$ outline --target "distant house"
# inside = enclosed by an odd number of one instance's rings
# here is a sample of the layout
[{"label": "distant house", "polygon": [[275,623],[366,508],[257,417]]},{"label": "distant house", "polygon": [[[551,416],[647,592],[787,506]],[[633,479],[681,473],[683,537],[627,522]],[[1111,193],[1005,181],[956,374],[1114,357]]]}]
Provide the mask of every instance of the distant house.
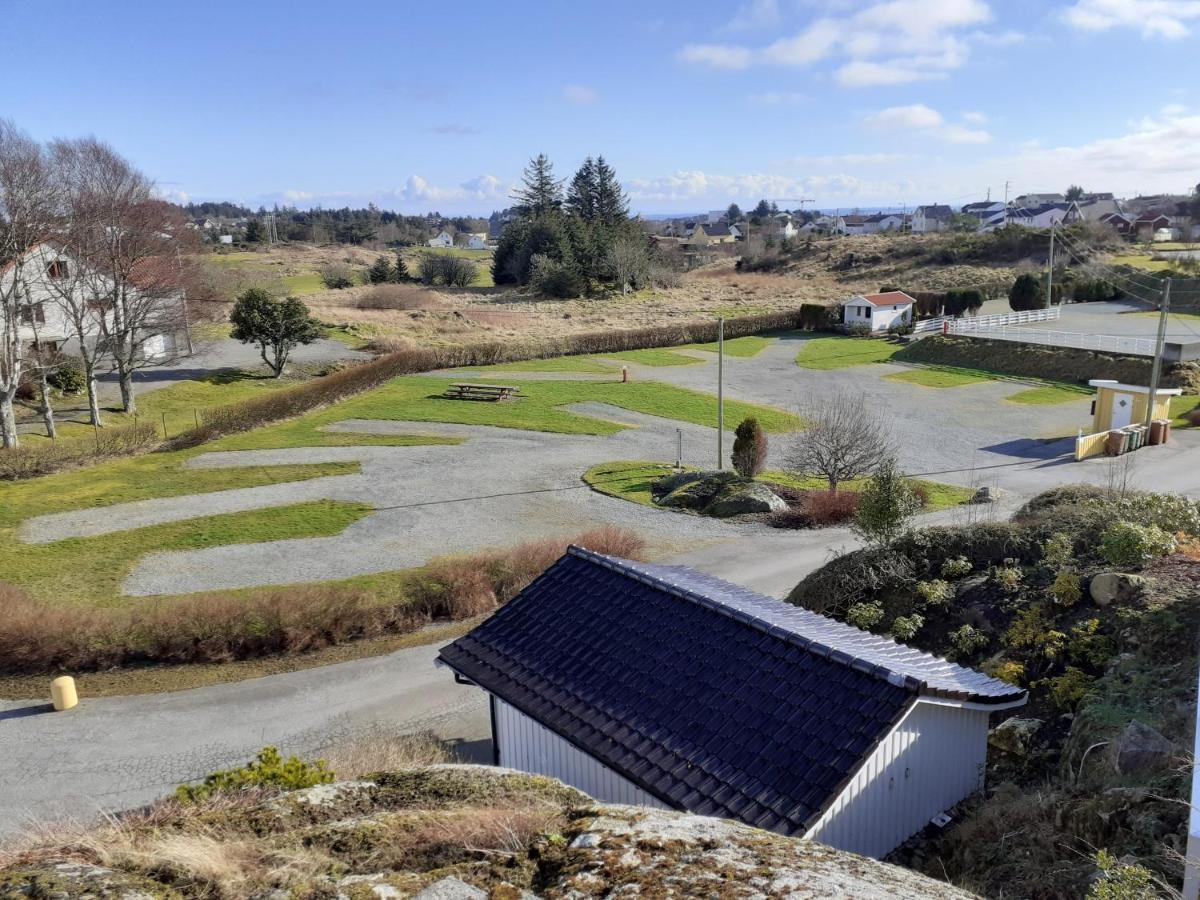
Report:
[{"label": "distant house", "polygon": [[948,205],[940,204],[933,205],[918,206],[914,212],[912,220],[912,229],[914,233],[928,233],[948,231],[952,224],[954,212]]},{"label": "distant house", "polygon": [[837,216],[835,229],[838,233],[846,235],[862,234],[866,233],[866,224],[867,216],[855,214]]},{"label": "distant house", "polygon": [[427,245],[434,248],[450,248],[454,246],[454,241],[452,236],[448,232],[443,230],[435,237],[428,240]]},{"label": "distant house", "polygon": [[708,246],[716,244],[733,243],[736,239],[729,226],[722,224],[696,224],[692,230],[688,243],[697,246]]},{"label": "distant house", "polygon": [[226,245],[233,245],[233,236],[229,234],[221,234],[218,238],[218,243]]},{"label": "distant house", "polygon": [[1082,217],[1075,202],[1054,202],[1032,207],[1010,206],[1008,210],[1008,224],[1034,228],[1047,228],[1063,224],[1070,224],[1080,221]]},{"label": "distant house", "polygon": [[1121,213],[1106,213],[1100,217],[1098,221],[1102,224],[1109,227],[1118,234],[1123,236],[1128,235],[1133,232],[1133,220],[1129,217]]},{"label": "distant house", "polygon": [[764,223],[761,230],[763,236],[774,241],[790,240],[798,234],[797,226],[789,213],[779,213],[768,218]]},{"label": "distant house", "polygon": [[1171,218],[1166,214],[1155,211],[1149,211],[1138,215],[1133,224],[1134,231],[1138,240],[1147,241],[1154,240],[1155,234],[1161,229],[1169,229],[1172,224]]},{"label": "distant house", "polygon": [[885,332],[894,324],[912,322],[915,299],[900,290],[888,292],[855,296],[843,302],[843,323],[848,326],[857,323],[865,323],[870,326],[871,332]]},{"label": "distant house", "polygon": [[962,214],[971,216],[979,221],[978,230],[982,232],[990,232],[1004,225],[1005,219],[1005,204],[1000,201],[981,201],[964,205],[961,210]]},{"label": "distant house", "polygon": [[896,231],[902,230],[905,224],[905,217],[900,214],[891,214],[879,213],[865,217],[864,233],[876,233]]},{"label": "distant house", "polygon": [[1099,222],[1106,216],[1123,213],[1120,203],[1108,195],[1095,195],[1081,199],[1076,203],[1082,220],[1090,222]]},{"label": "distant house", "polygon": [[1064,194],[1058,193],[1032,193],[1018,196],[1012,202],[1013,206],[1024,207],[1030,207],[1067,202]]},{"label": "distant house", "polygon": [[1027,693],[1020,688],[831,619],[682,567],[639,564],[573,547],[544,574],[469,634],[440,649],[438,662],[488,694],[495,764],[561,779],[601,801],[677,810],[730,819],[869,856],[882,857],[947,809],[982,788],[990,713],[1024,705]]},{"label": "distant house", "polygon": [[486,250],[488,237],[487,233],[471,233],[466,236],[466,241],[465,245],[467,249],[476,250]]}]

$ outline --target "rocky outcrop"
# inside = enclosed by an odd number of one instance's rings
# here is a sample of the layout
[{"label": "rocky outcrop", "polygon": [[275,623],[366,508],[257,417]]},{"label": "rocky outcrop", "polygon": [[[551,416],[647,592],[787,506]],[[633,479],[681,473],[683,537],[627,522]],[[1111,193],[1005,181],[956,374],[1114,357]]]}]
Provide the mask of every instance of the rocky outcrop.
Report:
[{"label": "rocky outcrop", "polygon": [[726,518],[741,515],[768,513],[786,509],[788,504],[764,484],[744,479],[731,472],[682,472],[659,479],[652,487],[652,494],[658,505],[671,508],[684,509],[711,517]]},{"label": "rocky outcrop", "polygon": [[787,508],[787,503],[762,484],[752,483],[731,483],[725,486],[710,502],[703,510],[704,514],[712,517],[723,518],[739,515],[773,512]]},{"label": "rocky outcrop", "polygon": [[1097,606],[1106,606],[1113,602],[1127,602],[1139,598],[1145,590],[1147,581],[1145,577],[1133,574],[1111,572],[1098,574],[1092,577],[1089,584],[1089,594]]},{"label": "rocky outcrop", "polygon": [[1044,723],[1042,719],[1014,717],[1006,720],[991,731],[988,737],[988,745],[997,749],[1021,757],[1028,755],[1038,731]]},{"label": "rocky outcrop", "polygon": [[968,898],[961,890],[901,868],[723,820],[643,808],[602,805],[552,779],[481,766],[434,766],[265,798],[251,794],[211,803],[211,808],[172,814],[170,807],[98,828],[85,839],[65,842],[58,860],[47,845],[29,849],[25,863],[0,870],[0,897],[109,898],[113,900],[223,896],[270,900],[317,897],[357,900],[416,897],[425,900],[579,898],[611,896],[761,898]]},{"label": "rocky outcrop", "polygon": [[1114,747],[1113,762],[1118,773],[1124,775],[1157,771],[1167,768],[1179,747],[1156,730],[1135,719],[1131,721],[1121,735]]}]

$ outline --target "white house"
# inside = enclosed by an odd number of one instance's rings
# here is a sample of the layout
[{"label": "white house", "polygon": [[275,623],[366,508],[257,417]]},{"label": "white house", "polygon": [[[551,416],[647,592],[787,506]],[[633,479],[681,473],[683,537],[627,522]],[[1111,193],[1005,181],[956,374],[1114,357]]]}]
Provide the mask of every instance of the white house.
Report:
[{"label": "white house", "polygon": [[437,248],[450,248],[454,246],[454,241],[452,236],[446,231],[441,231],[437,236],[428,240],[427,246]]},{"label": "white house", "polygon": [[880,858],[945,811],[983,787],[990,714],[1025,704],[1025,690],[812,612],[682,567],[639,564],[571,547],[559,561],[484,623],[440,651],[439,660],[460,683],[478,686],[488,694],[495,764],[561,779],[603,802],[643,805],[731,819],[786,835],[814,839],[846,851]]},{"label": "white house", "polygon": [[843,323],[848,326],[858,323],[864,323],[870,326],[871,332],[885,332],[894,324],[912,322],[915,299],[900,290],[889,292],[855,296],[843,303]]},{"label": "white house", "polygon": [[1047,228],[1063,224],[1069,224],[1080,221],[1081,215],[1076,202],[1056,202],[1028,207],[1009,205],[1007,221],[1009,225],[1016,225],[1033,228]]},{"label": "white house", "polygon": [[862,234],[866,233],[867,221],[867,216],[855,214],[849,214],[847,215],[839,215],[836,219],[835,230],[840,234],[847,235]]},{"label": "white house", "polygon": [[467,236],[466,245],[467,249],[476,250],[482,250],[486,249],[487,243],[487,233],[472,233]]},{"label": "white house", "polygon": [[864,233],[876,233],[898,231],[902,229],[905,224],[905,219],[903,215],[891,213],[879,213],[865,217]]},{"label": "white house", "polygon": [[1005,219],[1005,204],[1000,201],[981,201],[967,204],[962,207],[961,212],[978,220],[978,231],[983,232],[992,232],[997,228],[1003,226]]},{"label": "white house", "polygon": [[940,204],[918,206],[912,215],[912,232],[917,233],[928,233],[948,231],[952,225],[953,211],[948,205]]}]

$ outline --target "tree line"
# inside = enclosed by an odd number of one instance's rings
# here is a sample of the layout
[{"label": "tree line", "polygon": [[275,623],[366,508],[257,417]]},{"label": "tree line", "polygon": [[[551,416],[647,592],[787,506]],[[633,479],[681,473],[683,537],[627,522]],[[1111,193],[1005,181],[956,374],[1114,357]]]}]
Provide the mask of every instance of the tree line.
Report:
[{"label": "tree line", "polygon": [[[19,445],[13,404],[20,387],[31,377],[39,388],[42,411],[49,436],[56,434],[47,384],[55,368],[67,364],[50,342],[67,338],[76,348],[92,425],[103,425],[96,386],[98,372],[116,372],[123,411],[136,414],[135,371],[148,365],[146,343],[160,335],[173,335],[187,323],[181,288],[187,278],[185,257],[196,241],[178,208],[157,197],[152,181],[108,145],[94,138],[57,139],[43,145],[6,120],[0,120],[0,439],[6,449]],[[44,335],[49,310],[55,311],[66,334]]]},{"label": "tree line", "polygon": [[654,262],[650,239],[629,215],[628,200],[613,169],[602,156],[588,157],[568,182],[555,176],[552,162],[541,153],[525,167],[521,184],[514,194],[516,217],[502,232],[493,261],[493,278],[496,284],[528,285],[545,296],[565,298],[591,292],[604,283],[624,291],[646,285],[653,276]]}]

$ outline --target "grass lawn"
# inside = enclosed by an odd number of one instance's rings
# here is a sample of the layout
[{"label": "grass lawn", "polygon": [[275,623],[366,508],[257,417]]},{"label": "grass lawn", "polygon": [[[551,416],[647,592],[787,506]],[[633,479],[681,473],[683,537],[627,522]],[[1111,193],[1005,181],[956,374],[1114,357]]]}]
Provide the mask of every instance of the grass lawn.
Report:
[{"label": "grass lawn", "polygon": [[[441,394],[454,379],[404,375],[375,390],[344,402],[323,413],[337,419],[358,418],[485,425],[549,432],[606,435],[629,427],[618,423],[571,412],[560,407],[589,401],[605,403],[640,413],[702,425],[716,425],[716,396],[656,382],[582,381],[532,381],[521,384],[521,398],[513,402],[493,403],[469,402],[442,398]],[[727,421],[736,421],[753,414],[765,430],[776,432],[794,430],[799,424],[796,416],[779,409],[727,399],[724,404]]]},{"label": "grass lawn", "polygon": [[808,369],[825,370],[844,368],[873,363],[886,362],[905,345],[878,339],[842,337],[822,337],[805,341],[796,358],[797,365]]},{"label": "grass lawn", "polygon": [[887,375],[887,380],[919,385],[934,388],[951,388],[990,381],[994,378],[982,371],[943,366],[926,366],[904,372]]},{"label": "grass lawn", "polygon": [[702,359],[678,353],[666,348],[645,349],[624,351],[597,355],[607,359],[653,367],[684,366],[704,363]]},{"label": "grass lawn", "polygon": [[[655,479],[675,471],[671,464],[649,461],[616,461],[595,465],[584,473],[583,480],[599,493],[653,507],[651,486]],[[935,511],[966,503],[974,493],[970,488],[919,479],[908,479],[911,485],[923,485],[928,492],[929,502],[924,511]],[[824,490],[827,486],[826,480],[819,478],[797,478],[780,471],[766,471],[755,480],[807,490]],[[867,479],[858,479],[844,484],[841,489],[853,491],[861,490]]]},{"label": "grass lawn", "polygon": [[283,276],[281,280],[289,296],[303,296],[323,292],[326,288],[320,274],[314,271],[293,275]]},{"label": "grass lawn", "polygon": [[318,501],[282,507],[213,516],[125,531],[115,535],[68,539],[47,544],[22,544],[11,538],[0,542],[0,570],[7,581],[28,591],[32,596],[53,601],[108,605],[124,602],[119,595],[122,582],[139,559],[149,553],[235,544],[335,535],[372,510],[367,504],[332,501]]},{"label": "grass lawn", "polygon": [[[751,358],[757,355],[773,342],[771,338],[755,335],[751,335],[727,340],[724,343],[724,352],[729,356],[743,358]],[[681,349],[697,350],[716,353],[719,349],[716,341],[709,343],[684,345]]]},{"label": "grass lawn", "polygon": [[1004,399],[1009,402],[1027,405],[1050,405],[1078,401],[1091,397],[1094,393],[1093,389],[1077,385],[1063,384],[1049,384],[1045,386],[1026,389],[1010,395]]},{"label": "grass lawn", "polygon": [[1126,265],[1153,272],[1166,270],[1172,268],[1174,264],[1170,261],[1155,259],[1146,254],[1125,254],[1112,257],[1110,262],[1115,265]]},{"label": "grass lawn", "polygon": [[1200,395],[1183,395],[1171,398],[1170,413],[1172,425],[1179,427],[1191,427],[1184,417],[1188,413],[1195,409],[1200,408]]}]

